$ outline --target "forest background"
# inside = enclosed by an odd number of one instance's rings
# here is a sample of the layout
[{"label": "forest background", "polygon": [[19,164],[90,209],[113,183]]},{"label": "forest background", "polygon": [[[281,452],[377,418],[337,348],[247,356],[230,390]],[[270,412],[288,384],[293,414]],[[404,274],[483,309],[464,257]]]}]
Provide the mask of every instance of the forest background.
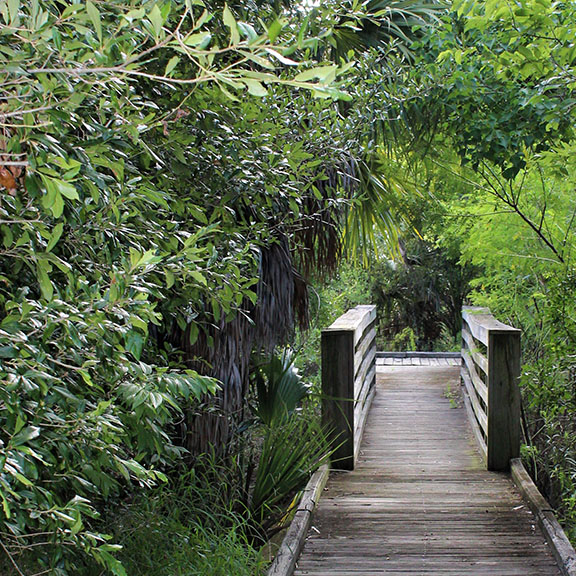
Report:
[{"label": "forest background", "polygon": [[7,0],[0,4],[1,103],[0,166],[0,473],[2,573],[10,574],[258,574],[267,564],[263,545],[280,527],[296,490],[329,454],[317,421],[318,331],[350,305],[372,301],[379,305],[382,348],[450,349],[458,346],[461,305],[471,303],[489,306],[498,317],[523,330],[523,456],[539,484],[558,511],[571,538],[576,539],[576,429],[574,206],[575,3],[541,0],[428,3],[411,1],[325,2],[318,6],[276,2],[128,1]]}]

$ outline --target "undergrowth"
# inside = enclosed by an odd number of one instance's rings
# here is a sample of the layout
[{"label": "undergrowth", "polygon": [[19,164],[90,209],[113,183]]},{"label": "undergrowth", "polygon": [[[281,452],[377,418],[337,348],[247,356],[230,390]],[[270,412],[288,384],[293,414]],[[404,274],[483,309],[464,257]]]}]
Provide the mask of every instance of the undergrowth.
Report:
[{"label": "undergrowth", "polygon": [[[191,470],[180,475],[176,480],[128,503],[109,514],[114,541],[123,546],[118,556],[129,576],[257,576],[264,573],[267,561],[254,543],[254,527],[248,522],[238,484],[233,476],[235,471],[233,466],[224,466],[207,457]],[[98,576],[100,572],[87,569],[81,576]]]}]

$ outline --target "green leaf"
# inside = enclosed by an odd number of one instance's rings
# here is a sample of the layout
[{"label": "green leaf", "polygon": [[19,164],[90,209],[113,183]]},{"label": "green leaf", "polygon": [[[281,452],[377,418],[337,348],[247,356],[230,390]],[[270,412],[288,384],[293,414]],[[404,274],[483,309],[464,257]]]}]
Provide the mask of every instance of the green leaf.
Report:
[{"label": "green leaf", "polygon": [[[273,70],[277,67],[267,59],[263,57],[246,50],[240,50],[239,52],[246,58],[251,61],[266,69]],[[250,70],[246,70],[242,73],[246,75],[262,74],[267,77],[273,81],[278,81],[278,78],[272,74],[261,73]]]},{"label": "green leaf", "polygon": [[284,56],[275,50],[270,48],[265,48],[265,51],[276,59],[280,62],[285,65],[293,66],[297,66],[300,64],[299,63]]},{"label": "green leaf", "polygon": [[145,8],[141,8],[137,9],[134,9],[121,16],[124,18],[130,22],[130,23],[134,21],[135,20],[139,20],[143,18],[146,14],[146,12]]},{"label": "green leaf", "polygon": [[155,4],[151,10],[149,15],[149,19],[153,27],[155,33],[156,39],[160,36],[164,22],[163,19],[162,14],[157,4]]},{"label": "green leaf", "polygon": [[48,243],[46,247],[46,252],[50,252],[56,245],[61,237],[64,228],[64,224],[60,221],[54,228],[51,235]]},{"label": "green leaf", "polygon": [[167,76],[173,71],[180,61],[180,57],[178,56],[173,56],[166,65],[165,74]]},{"label": "green leaf", "polygon": [[29,426],[24,428],[19,432],[12,437],[11,442],[12,446],[18,446],[38,437],[40,434],[40,428],[36,426]]},{"label": "green leaf", "polygon": [[62,196],[57,190],[54,196],[53,204],[50,208],[55,218],[61,218],[64,208],[64,201]]},{"label": "green leaf", "polygon": [[334,65],[315,67],[297,74],[294,78],[295,81],[302,82],[310,81],[316,79],[317,79],[323,82],[327,82],[332,81],[335,77],[338,67]]},{"label": "green leaf", "polygon": [[87,370],[82,369],[77,371],[78,372],[82,378],[83,381],[89,386],[93,386],[94,384],[90,375]]},{"label": "green leaf", "polygon": [[15,471],[11,474],[18,480],[23,484],[27,486],[33,486],[34,484],[32,481],[27,478],[22,474],[18,472]]},{"label": "green leaf", "polygon": [[166,284],[166,288],[170,289],[174,286],[175,282],[175,277],[174,273],[170,270],[167,269],[163,272],[165,272]]},{"label": "green leaf", "polygon": [[89,0],[88,0],[86,4],[86,10],[89,17],[93,25],[99,40],[102,42],[102,31],[101,16],[99,11],[97,7]]},{"label": "green leaf", "polygon": [[268,92],[261,82],[251,79],[243,79],[243,83],[247,86],[248,92],[253,95],[259,97],[263,97],[269,94]]},{"label": "green leaf", "polygon": [[209,22],[213,17],[213,15],[206,10],[205,10],[195,23],[194,28],[194,30],[197,30],[201,28],[204,24]]},{"label": "green leaf", "polygon": [[125,349],[130,353],[138,360],[140,360],[145,341],[145,338],[143,334],[136,330],[132,330],[126,335],[125,342]]},{"label": "green leaf", "polygon": [[0,346],[0,358],[9,359],[16,358],[18,354],[18,353],[15,347],[11,345],[6,345],[8,346]]},{"label": "green leaf", "polygon": [[226,97],[232,101],[237,102],[240,100],[222,85],[218,85],[220,90]]},{"label": "green leaf", "polygon": [[48,272],[48,263],[44,260],[39,260],[36,267],[37,277],[40,287],[43,296],[46,300],[51,301],[53,296],[54,291],[54,287],[49,277]]},{"label": "green leaf", "polygon": [[10,24],[13,26],[19,26],[19,16],[20,0],[8,0],[8,4],[10,19]]},{"label": "green leaf", "polygon": [[71,200],[78,200],[79,196],[75,186],[68,182],[63,181],[55,179],[53,180],[54,184],[62,196],[63,196]]},{"label": "green leaf", "polygon": [[189,343],[191,346],[195,344],[198,338],[199,334],[199,330],[198,326],[194,323],[193,323],[188,326],[189,333]]},{"label": "green leaf", "polygon": [[239,44],[240,40],[240,36],[237,23],[232,13],[225,3],[223,11],[223,21],[226,26],[230,29],[230,45],[235,45]]},{"label": "green leaf", "polygon": [[7,519],[11,519],[11,512],[10,507],[3,490],[0,490],[0,496],[2,499],[2,507],[5,515]]},{"label": "green leaf", "polygon": [[282,23],[276,18],[269,26],[267,32],[270,43],[275,43],[283,27]]},{"label": "green leaf", "polygon": [[23,428],[26,422],[19,414],[17,418],[15,426],[14,433],[15,434],[19,433]]},{"label": "green leaf", "polygon": [[206,278],[201,272],[194,270],[193,270],[189,272],[191,273],[190,274],[196,281],[205,286],[207,286],[207,282]]},{"label": "green leaf", "polygon": [[147,473],[146,469],[140,464],[134,460],[127,460],[123,462],[125,466],[138,477],[146,477]]},{"label": "green leaf", "polygon": [[209,32],[201,32],[199,33],[191,34],[185,38],[184,43],[187,46],[194,47],[199,49],[203,49],[207,47],[210,43],[213,35]]},{"label": "green leaf", "polygon": [[237,22],[238,29],[242,36],[247,37],[249,44],[253,44],[257,41],[259,37],[256,31],[253,26],[247,23],[243,22]]}]

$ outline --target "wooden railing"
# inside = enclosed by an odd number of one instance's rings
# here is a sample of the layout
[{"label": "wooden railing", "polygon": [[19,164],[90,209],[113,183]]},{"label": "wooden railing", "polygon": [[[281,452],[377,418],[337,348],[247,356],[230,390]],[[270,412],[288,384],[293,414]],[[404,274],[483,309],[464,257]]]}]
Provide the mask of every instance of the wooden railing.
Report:
[{"label": "wooden railing", "polygon": [[367,415],[375,390],[376,367],[375,363],[376,353],[376,306],[357,306],[336,320],[329,328],[322,331],[322,389],[323,393],[322,416],[324,424],[331,428],[335,451],[332,458],[333,468],[350,470],[354,468]]},{"label": "wooden railing", "polygon": [[464,307],[463,311],[462,348],[462,378],[464,386],[464,399],[475,435],[484,457],[487,469],[504,471],[510,468],[510,460],[519,456],[520,448],[520,395],[518,382],[520,374],[520,330],[506,325],[496,320],[487,308]]}]

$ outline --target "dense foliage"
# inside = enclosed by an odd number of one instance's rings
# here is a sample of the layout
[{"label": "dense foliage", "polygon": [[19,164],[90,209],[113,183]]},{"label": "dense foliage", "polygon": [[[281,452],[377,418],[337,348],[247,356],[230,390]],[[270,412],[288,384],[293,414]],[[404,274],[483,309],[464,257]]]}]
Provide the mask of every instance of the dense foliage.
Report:
[{"label": "dense foliage", "polygon": [[[335,105],[333,99],[350,100],[340,81],[355,68],[349,57],[371,45],[394,37],[404,50],[413,26],[423,24],[426,5],[332,2],[309,11],[285,3],[206,3],[200,0],[65,2],[58,0],[8,1],[0,5],[2,70],[1,158],[0,375],[5,384],[0,391],[2,543],[6,569],[61,573],[77,573],[90,556],[110,573],[125,573],[98,517],[104,501],[115,502],[135,489],[165,482],[182,456],[212,449],[236,457],[242,443],[252,349],[269,351],[292,331],[295,320],[307,323],[307,276],[314,270],[333,270],[341,253],[344,225],[370,235],[376,214],[384,215],[382,232],[392,234],[388,206],[378,202],[388,190],[377,172],[370,173],[372,153],[360,128],[365,120],[358,109]],[[287,481],[292,491],[324,453],[320,432],[296,419],[284,436],[271,427],[264,434],[264,454],[274,455],[296,429],[304,447],[298,481]],[[255,517],[274,510],[279,499],[265,474],[257,501]]]},{"label": "dense foliage", "polygon": [[466,0],[454,2],[438,27],[418,40],[416,65],[388,87],[388,117],[403,119],[393,124],[398,137],[395,144],[397,174],[406,174],[406,152],[411,160],[409,173],[424,196],[420,199],[413,195],[407,206],[408,219],[417,235],[404,228],[402,258],[376,267],[375,299],[380,302],[382,333],[388,347],[444,348],[449,339],[457,335],[455,316],[462,302],[487,306],[502,320],[523,329],[523,406],[524,456],[542,490],[558,510],[572,539],[576,538],[576,483],[574,358],[576,353],[574,334],[575,206],[574,202],[575,46],[575,2],[557,3],[546,0],[524,0],[512,3]]},{"label": "dense foliage", "polygon": [[[223,572],[260,570],[262,558],[248,554],[246,567],[231,567],[224,557],[276,530],[283,506],[314,466],[327,457],[321,431],[296,408],[309,391],[294,371],[288,354],[259,365],[315,313],[315,330],[299,361],[305,373],[317,377],[317,359],[311,351],[320,328],[346,307],[374,295],[383,313],[384,337],[392,346],[450,347],[457,335],[459,310],[464,300],[490,306],[496,314],[523,329],[525,362],[523,379],[526,455],[546,491],[571,527],[576,524],[575,388],[574,225],[575,4],[544,0],[455,2],[450,10],[414,1],[328,2],[306,8],[289,2],[205,2],[201,0],[107,0],[79,3],[55,0],[1,2],[0,215],[0,539],[6,570],[74,574],[82,568],[125,574],[117,555],[119,538],[126,544],[123,560],[134,574],[158,568],[139,566],[129,549],[140,546],[150,528],[159,549],[175,550],[169,525],[197,544],[182,562],[201,572],[202,542],[220,539]],[[212,449],[229,457],[221,523],[203,520],[201,505],[209,475],[193,482],[179,466]],[[349,265],[309,303],[309,285],[335,269],[344,251],[365,262],[380,260],[368,273]],[[165,502],[180,493],[189,506],[174,518]],[[110,510],[120,501],[126,507],[128,536],[121,536],[125,525]],[[111,530],[97,519],[107,507]],[[154,489],[154,495],[144,500],[138,488]],[[143,503],[141,514],[129,501]]]},{"label": "dense foliage", "polygon": [[576,483],[574,358],[576,350],[573,328],[574,246],[574,132],[576,52],[574,46],[576,4],[528,0],[513,3],[457,1],[441,28],[422,42],[422,57],[403,91],[411,98],[402,105],[425,184],[435,198],[419,218],[422,237],[446,258],[458,253],[461,270],[474,271],[467,288],[469,303],[489,306],[498,317],[523,330],[523,375],[522,380],[525,457],[542,489],[558,509],[572,538],[576,521],[574,498]]},{"label": "dense foliage", "polygon": [[[230,382],[198,360],[189,348],[204,334],[204,342],[213,343],[209,327],[227,324],[256,303],[261,249],[275,243],[282,225],[298,218],[303,195],[298,185],[320,162],[294,141],[287,156],[288,141],[298,139],[298,124],[287,124],[283,107],[263,107],[249,99],[244,106],[233,93],[263,97],[272,84],[308,88],[318,96],[339,96],[334,80],[341,69],[331,64],[283,75],[277,67],[297,68],[297,62],[282,55],[291,47],[305,49],[308,37],[270,15],[255,27],[236,20],[229,6],[209,7],[200,2],[65,3],[48,1],[3,3],[0,10],[3,96],[0,182],[4,190],[0,207],[2,250],[0,265],[1,446],[2,544],[12,563],[21,550],[36,549],[44,569],[56,572],[75,568],[66,549],[86,551],[112,572],[124,573],[112,554],[117,547],[93,528],[98,502],[122,494],[131,485],[151,486],[165,480],[166,467],[183,453],[177,438],[191,433],[174,427],[205,393],[229,392]],[[198,373],[218,375],[223,385]]]}]

